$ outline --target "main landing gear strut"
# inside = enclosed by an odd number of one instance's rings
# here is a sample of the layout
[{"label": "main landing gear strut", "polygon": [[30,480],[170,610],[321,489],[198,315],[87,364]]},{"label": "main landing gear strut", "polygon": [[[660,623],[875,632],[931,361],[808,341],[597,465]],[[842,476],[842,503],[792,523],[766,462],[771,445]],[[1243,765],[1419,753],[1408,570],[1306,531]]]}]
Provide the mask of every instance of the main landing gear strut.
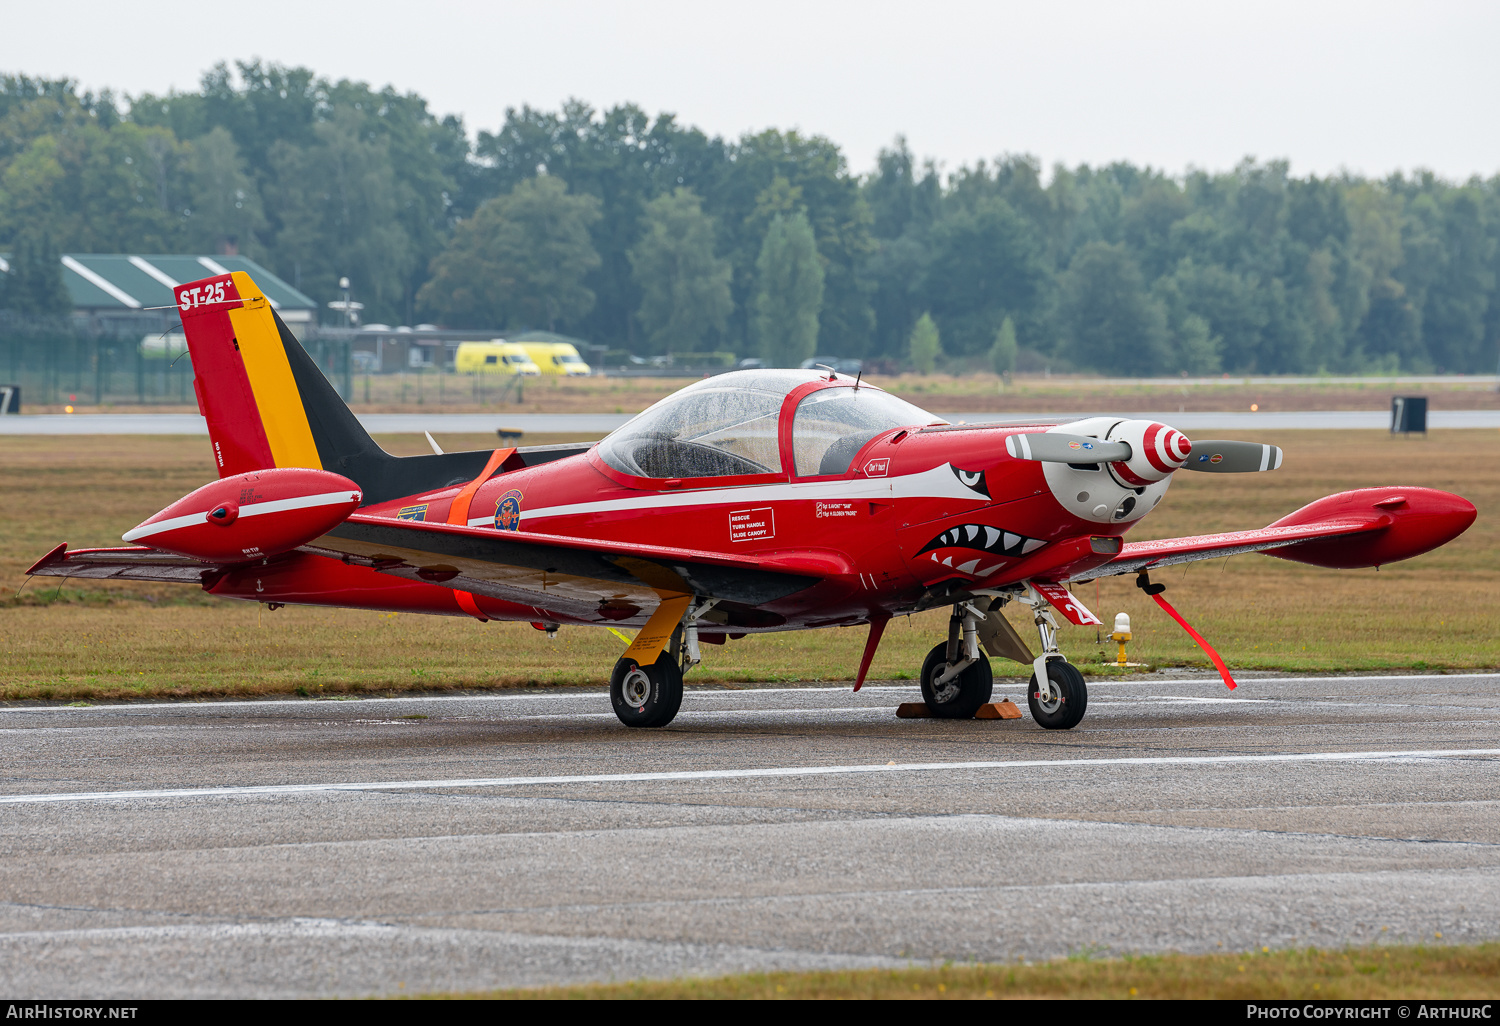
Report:
[{"label": "main landing gear strut", "polygon": [[[1087,707],[1087,688],[1081,672],[1064,658],[1056,644],[1058,626],[1047,599],[1029,586],[1019,593],[1000,593],[961,602],[953,606],[947,641],[934,646],[923,663],[920,680],[923,699],[934,716],[941,718],[972,718],[991,697],[994,683],[990,665],[979,643],[992,654],[1030,661],[1033,670],[1028,689],[1028,704],[1035,722],[1047,729],[1069,729],[1081,722]],[[1038,631],[1043,654],[1033,659],[1020,638],[1001,617],[1000,608],[1013,597],[1029,607]]]},{"label": "main landing gear strut", "polygon": [[990,701],[994,679],[988,660],[978,647],[978,625],[986,614],[970,603],[966,602],[956,605],[950,618],[948,639],[931,650],[924,661],[919,679],[924,701],[934,716],[941,718],[972,718],[982,705]]},{"label": "main landing gear strut", "polygon": [[615,714],[625,726],[645,728],[664,727],[676,717],[682,703],[684,674],[701,661],[696,619],[717,603],[710,601],[692,604],[653,663],[645,664],[627,656],[618,660],[611,676],[610,697]]}]

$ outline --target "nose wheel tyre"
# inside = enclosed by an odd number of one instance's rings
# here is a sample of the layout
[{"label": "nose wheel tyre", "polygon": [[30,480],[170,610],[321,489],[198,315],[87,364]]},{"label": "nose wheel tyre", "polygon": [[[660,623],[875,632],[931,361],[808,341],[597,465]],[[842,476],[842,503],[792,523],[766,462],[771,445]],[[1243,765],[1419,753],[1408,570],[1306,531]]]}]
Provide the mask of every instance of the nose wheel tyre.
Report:
[{"label": "nose wheel tyre", "polygon": [[1035,673],[1030,678],[1028,704],[1033,717],[1040,726],[1049,729],[1070,729],[1079,723],[1083,717],[1087,707],[1087,688],[1081,672],[1072,664],[1059,660],[1049,660],[1046,665],[1048,676],[1052,683],[1053,697],[1046,700],[1038,698],[1039,688]]},{"label": "nose wheel tyre", "polygon": [[973,718],[979,708],[990,700],[993,687],[992,672],[987,658],[983,656],[956,676],[941,684],[934,683],[948,668],[946,642],[937,645],[930,651],[923,664],[920,681],[923,699],[936,718]]},{"label": "nose wheel tyre", "polygon": [[615,714],[626,726],[646,728],[665,726],[672,721],[680,707],[683,694],[683,679],[676,660],[664,650],[653,665],[640,665],[635,660],[619,659],[611,676],[610,695]]}]

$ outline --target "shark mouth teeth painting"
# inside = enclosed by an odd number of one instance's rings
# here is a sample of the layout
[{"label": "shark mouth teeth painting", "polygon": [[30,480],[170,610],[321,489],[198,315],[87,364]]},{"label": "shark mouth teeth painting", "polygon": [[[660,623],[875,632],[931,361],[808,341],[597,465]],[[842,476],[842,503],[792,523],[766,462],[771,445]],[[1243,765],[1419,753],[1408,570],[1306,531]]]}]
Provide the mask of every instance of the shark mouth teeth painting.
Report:
[{"label": "shark mouth teeth painting", "polygon": [[[1013,559],[1028,555],[1047,544],[1043,540],[1031,538],[988,525],[965,524],[948,529],[928,542],[917,554],[930,553],[931,560],[962,573],[983,577],[999,568],[1000,564],[989,565],[979,568],[981,563],[993,563],[992,556]],[[963,551],[940,557],[938,549],[958,549]],[[974,558],[966,558],[975,552],[984,554]]]}]

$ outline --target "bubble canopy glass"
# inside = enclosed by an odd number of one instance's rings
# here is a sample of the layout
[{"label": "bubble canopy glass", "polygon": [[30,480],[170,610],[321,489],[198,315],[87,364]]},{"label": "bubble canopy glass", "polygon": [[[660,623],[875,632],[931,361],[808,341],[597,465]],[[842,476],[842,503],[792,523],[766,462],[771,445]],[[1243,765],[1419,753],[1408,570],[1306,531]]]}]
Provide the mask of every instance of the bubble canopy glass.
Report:
[{"label": "bubble canopy glass", "polygon": [[[828,378],[822,372],[799,370],[748,370],[719,375],[691,385],[658,402],[601,441],[598,453],[607,466],[626,475],[653,478],[691,478],[783,474],[778,435],[780,413],[787,396],[800,386]],[[821,463],[828,450],[846,438],[861,437],[864,441],[886,428],[934,423],[938,420],[917,407],[869,387],[854,389],[850,379],[838,378],[839,387],[812,393],[802,403],[829,392],[828,400],[817,404],[820,414],[808,420],[806,449]],[[857,446],[847,454],[844,469],[857,450]],[[798,455],[799,474],[803,461]]]},{"label": "bubble canopy glass", "polygon": [[846,473],[854,457],[869,440],[888,429],[943,422],[916,406],[889,394],[869,387],[856,388],[851,385],[820,389],[799,400],[793,424],[793,449],[797,476],[837,475]]}]

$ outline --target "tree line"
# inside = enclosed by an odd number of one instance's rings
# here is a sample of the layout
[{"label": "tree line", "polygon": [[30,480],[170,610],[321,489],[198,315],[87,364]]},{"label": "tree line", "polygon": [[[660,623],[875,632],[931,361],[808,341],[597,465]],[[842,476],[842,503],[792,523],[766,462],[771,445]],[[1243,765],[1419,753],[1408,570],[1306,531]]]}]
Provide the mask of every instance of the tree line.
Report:
[{"label": "tree line", "polygon": [[54,270],[57,252],[216,252],[233,245],[322,303],[338,297],[338,279],[347,276],[370,321],[555,330],[642,354],[729,351],[787,365],[815,353],[917,365],[1078,368],[1116,374],[1494,371],[1500,339],[1500,176],[1457,183],[1431,175],[1293,177],[1284,162],[1245,161],[1229,171],[1171,174],[1125,163],[1044,170],[1033,157],[1007,156],[944,173],[896,139],[869,174],[857,175],[829,139],[773,129],[727,140],[628,104],[600,112],[577,100],[551,111],[522,106],[471,140],[460,118],[434,114],[420,96],[253,61],[209,71],[196,92],[126,97],[80,92],[72,82],[0,75],[0,251],[11,253],[0,308],[44,314],[63,303]]}]

